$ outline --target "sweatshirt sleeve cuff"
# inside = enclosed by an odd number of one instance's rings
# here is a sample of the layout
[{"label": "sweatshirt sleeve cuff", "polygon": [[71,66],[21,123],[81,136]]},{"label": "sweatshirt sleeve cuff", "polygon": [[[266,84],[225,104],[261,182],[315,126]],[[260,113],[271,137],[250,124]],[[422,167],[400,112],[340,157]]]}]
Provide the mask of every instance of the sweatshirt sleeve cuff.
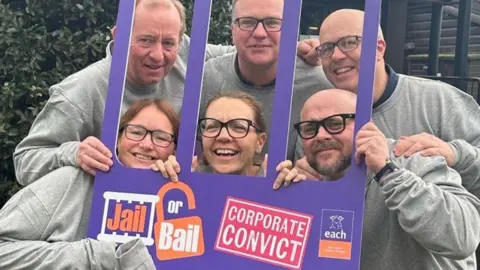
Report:
[{"label": "sweatshirt sleeve cuff", "polygon": [[146,247],[144,243],[141,239],[135,239],[127,242],[119,246],[116,252],[120,269],[155,269],[154,265],[153,260]]},{"label": "sweatshirt sleeve cuff", "polygon": [[78,163],[76,158],[80,142],[78,141],[70,141],[72,142],[68,142],[61,144],[60,148],[61,154],[60,153],[61,157],[60,160],[63,164],[61,165],[66,166],[71,166],[78,167]]},{"label": "sweatshirt sleeve cuff", "polygon": [[464,170],[466,167],[470,166],[471,161],[475,158],[476,153],[474,149],[470,144],[463,140],[458,140],[458,139],[452,141],[448,143],[449,145],[452,149],[454,153],[454,162],[452,168],[458,171]]}]

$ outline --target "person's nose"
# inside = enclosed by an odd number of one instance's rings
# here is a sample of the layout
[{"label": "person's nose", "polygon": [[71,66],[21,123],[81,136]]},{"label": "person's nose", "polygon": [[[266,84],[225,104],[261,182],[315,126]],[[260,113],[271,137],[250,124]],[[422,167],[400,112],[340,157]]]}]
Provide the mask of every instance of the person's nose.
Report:
[{"label": "person's nose", "polygon": [[325,140],[330,140],[332,139],[332,135],[329,133],[327,131],[323,126],[320,126],[317,135],[316,134],[315,139],[324,141]]},{"label": "person's nose", "polygon": [[252,34],[254,38],[265,38],[268,34],[266,30],[265,29],[263,22],[259,22],[254,30]]},{"label": "person's nose", "polygon": [[160,44],[156,44],[152,49],[149,54],[149,57],[157,63],[159,62],[163,62],[164,58],[164,49],[162,45]]},{"label": "person's nose", "polygon": [[151,134],[147,134],[139,144],[140,147],[146,150],[153,150],[154,146],[152,140]]},{"label": "person's nose", "polygon": [[217,140],[220,141],[227,142],[232,140],[232,138],[228,132],[226,127],[222,127],[219,134],[218,133]]},{"label": "person's nose", "polygon": [[332,57],[331,55],[332,60],[337,61],[345,58],[346,56],[346,54],[339,49],[338,46],[335,46],[333,50],[333,52]]}]

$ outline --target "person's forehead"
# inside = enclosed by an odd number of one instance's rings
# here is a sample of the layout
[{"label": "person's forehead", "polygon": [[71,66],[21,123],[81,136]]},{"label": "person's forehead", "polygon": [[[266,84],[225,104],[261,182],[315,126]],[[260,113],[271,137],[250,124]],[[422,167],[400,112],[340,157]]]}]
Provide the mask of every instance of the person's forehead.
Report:
[{"label": "person's forehead", "polygon": [[350,20],[346,17],[342,23],[340,20],[342,18],[334,18],[325,22],[325,24],[321,26],[319,38],[321,43],[328,42],[335,42],[339,40],[339,39],[343,37],[357,35],[362,36],[362,26],[358,20]]},{"label": "person's forehead", "polygon": [[322,120],[333,115],[341,114],[343,113],[347,113],[346,110],[339,108],[341,107],[335,106],[323,106],[315,104],[311,105],[307,105],[302,112],[301,119],[303,121],[318,120]]},{"label": "person's forehead", "polygon": [[254,114],[253,109],[247,104],[241,100],[237,99],[227,98],[219,98],[211,103],[207,109],[206,114],[207,117],[216,117],[227,118],[231,119],[236,118],[246,118],[248,119],[253,118]]},{"label": "person's forehead", "polygon": [[170,10],[159,7],[155,8],[155,9],[147,11],[141,11],[141,16],[137,17],[134,23],[133,30],[136,35],[140,35],[153,34],[150,32],[157,32],[161,31],[163,34],[172,35],[177,35],[180,30],[181,26],[181,20],[179,15],[174,9]]},{"label": "person's forehead", "polygon": [[150,130],[163,130],[169,132],[173,132],[173,128],[172,124],[166,114],[158,109],[155,105],[152,104],[140,110],[137,114],[129,123],[135,125],[140,125]]},{"label": "person's forehead", "polygon": [[139,6],[135,11],[135,21],[150,21],[153,19],[165,21],[166,20],[170,22],[181,22],[181,18],[179,13],[177,9],[171,5],[165,4],[155,5],[150,7],[143,5]]},{"label": "person's forehead", "polygon": [[249,16],[256,17],[254,16],[271,17],[282,17],[283,5],[283,0],[238,0],[235,7],[235,11],[238,17]]},{"label": "person's forehead", "polygon": [[132,121],[137,119],[146,120],[161,118],[166,118],[166,114],[157,108],[154,104],[151,104],[141,109],[135,116]]},{"label": "person's forehead", "polygon": [[340,29],[334,29],[321,32],[319,37],[320,43],[332,42],[336,42],[340,40],[342,38],[349,36],[361,36],[361,31],[357,31],[350,29],[344,29],[338,28]]},{"label": "person's forehead", "polygon": [[[302,121],[307,120],[320,120],[335,114],[351,113],[355,112],[356,96],[346,91],[327,90],[323,92],[319,92],[315,95],[309,98],[305,104],[303,108],[301,113]],[[302,119],[304,118],[311,118],[309,119]]]}]

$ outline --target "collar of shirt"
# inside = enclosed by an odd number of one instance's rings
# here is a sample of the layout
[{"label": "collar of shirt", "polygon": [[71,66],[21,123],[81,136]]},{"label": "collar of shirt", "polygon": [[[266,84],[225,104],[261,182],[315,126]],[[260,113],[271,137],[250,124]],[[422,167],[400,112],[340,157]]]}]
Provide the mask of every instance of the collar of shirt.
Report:
[{"label": "collar of shirt", "polygon": [[235,57],[235,64],[234,62],[235,71],[240,81],[246,85],[254,87],[260,87],[258,88],[265,87],[274,86],[275,84],[275,79],[269,83],[264,85],[258,86],[256,86],[251,82],[244,77],[241,73],[238,60],[238,52]]},{"label": "collar of shirt", "polygon": [[391,96],[395,90],[397,86],[399,78],[398,74],[387,64],[386,63],[385,68],[388,76],[388,80],[386,88],[383,94],[380,98],[373,106],[374,109],[378,107],[384,103]]}]

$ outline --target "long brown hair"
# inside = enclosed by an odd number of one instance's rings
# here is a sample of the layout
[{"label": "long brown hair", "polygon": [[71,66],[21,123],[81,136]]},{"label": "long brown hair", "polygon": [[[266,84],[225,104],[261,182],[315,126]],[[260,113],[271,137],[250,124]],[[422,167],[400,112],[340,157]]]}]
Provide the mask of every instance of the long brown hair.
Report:
[{"label": "long brown hair", "polygon": [[149,99],[147,98],[139,100],[127,109],[127,110],[123,115],[120,120],[119,131],[119,137],[121,134],[121,130],[134,118],[135,118],[138,113],[145,108],[151,105],[155,105],[155,106],[160,112],[164,113],[172,125],[175,138],[175,141],[178,137],[180,123],[180,119],[178,114],[174,110],[170,104],[166,100],[160,99]]}]

